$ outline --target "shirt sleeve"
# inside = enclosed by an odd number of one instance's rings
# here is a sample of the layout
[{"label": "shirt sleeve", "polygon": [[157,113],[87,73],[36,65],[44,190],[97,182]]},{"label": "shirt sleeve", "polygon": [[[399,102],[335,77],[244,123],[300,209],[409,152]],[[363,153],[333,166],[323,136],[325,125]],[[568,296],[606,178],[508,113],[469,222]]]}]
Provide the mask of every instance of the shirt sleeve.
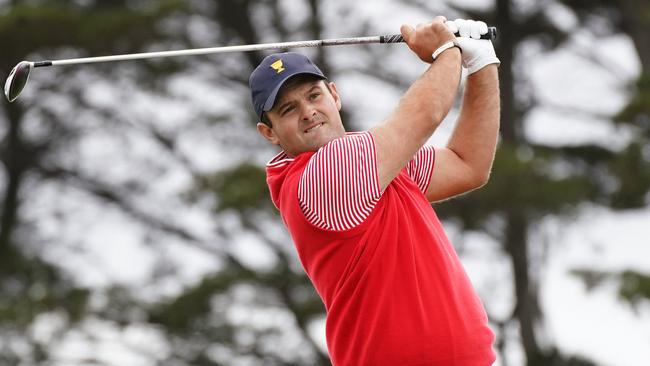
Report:
[{"label": "shirt sleeve", "polygon": [[435,148],[432,146],[423,146],[409,162],[406,167],[407,173],[424,194],[427,191],[431,178],[435,162]]},{"label": "shirt sleeve", "polygon": [[320,149],[312,156],[300,179],[298,190],[298,196],[302,211],[309,222],[318,228],[337,231],[349,230],[361,224],[370,214],[381,196],[378,177],[375,147],[372,135],[368,132],[348,134],[344,137],[332,141]]}]

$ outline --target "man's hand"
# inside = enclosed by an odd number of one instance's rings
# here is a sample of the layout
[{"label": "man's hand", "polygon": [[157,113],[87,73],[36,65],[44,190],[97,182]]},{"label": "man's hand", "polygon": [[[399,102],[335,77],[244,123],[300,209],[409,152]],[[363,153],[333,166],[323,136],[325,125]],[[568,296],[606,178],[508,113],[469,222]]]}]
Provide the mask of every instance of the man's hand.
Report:
[{"label": "man's hand", "polygon": [[446,43],[455,40],[455,37],[445,24],[446,18],[442,16],[438,16],[430,23],[422,23],[417,25],[415,29],[409,25],[402,25],[400,30],[404,40],[412,51],[423,61],[429,63],[433,62],[432,54],[440,47]]},{"label": "man's hand", "polygon": [[480,39],[481,35],[485,34],[489,31],[485,22],[461,19],[457,19],[453,21],[446,21],[445,24],[451,33],[459,33],[459,37],[455,39],[462,51],[462,58],[463,66],[468,69],[468,74],[470,75],[487,65],[492,64],[500,65],[500,61],[496,56],[494,48],[490,40],[484,40]]}]

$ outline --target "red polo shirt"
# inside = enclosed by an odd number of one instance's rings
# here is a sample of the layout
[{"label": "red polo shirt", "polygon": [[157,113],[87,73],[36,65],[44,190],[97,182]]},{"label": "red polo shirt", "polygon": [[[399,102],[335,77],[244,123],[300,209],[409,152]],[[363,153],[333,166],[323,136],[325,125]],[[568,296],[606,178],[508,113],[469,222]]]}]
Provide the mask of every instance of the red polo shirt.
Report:
[{"label": "red polo shirt", "polygon": [[273,201],[291,235],[303,266],[325,305],[327,311],[326,334],[328,349],[334,366],[386,365],[399,366],[464,365],[491,365],[496,358],[491,346],[495,336],[489,328],[485,311],[435,213],[424,195],[433,167],[434,149],[424,147],[383,192],[379,192],[374,145],[371,133],[354,134],[332,141],[317,152],[308,152],[292,158],[282,152],[267,164],[267,179]]}]

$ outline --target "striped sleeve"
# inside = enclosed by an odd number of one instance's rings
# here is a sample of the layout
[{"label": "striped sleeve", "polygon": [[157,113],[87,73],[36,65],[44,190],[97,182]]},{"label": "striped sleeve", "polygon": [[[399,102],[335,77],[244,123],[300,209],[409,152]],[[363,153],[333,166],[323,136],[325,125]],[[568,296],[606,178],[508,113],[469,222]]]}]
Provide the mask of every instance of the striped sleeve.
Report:
[{"label": "striped sleeve", "polygon": [[299,201],[303,212],[309,222],[318,228],[337,231],[349,230],[359,225],[369,216],[381,195],[378,177],[374,140],[369,132],[351,133],[342,138],[334,140],[321,148],[310,160],[300,180],[298,190]]},{"label": "striped sleeve", "polygon": [[420,189],[424,194],[428,188],[435,162],[435,148],[432,146],[423,146],[409,162],[406,167],[407,173]]}]

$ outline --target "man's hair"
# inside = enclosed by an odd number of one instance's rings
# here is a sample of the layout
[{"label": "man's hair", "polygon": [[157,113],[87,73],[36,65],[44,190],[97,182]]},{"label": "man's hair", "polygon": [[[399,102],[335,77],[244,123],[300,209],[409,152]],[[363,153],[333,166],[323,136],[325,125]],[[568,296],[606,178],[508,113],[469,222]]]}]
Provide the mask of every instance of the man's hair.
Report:
[{"label": "man's hair", "polygon": [[[276,101],[282,100],[281,99],[282,94],[296,87],[301,84],[319,80],[325,81],[325,85],[330,93],[332,92],[329,84],[326,82],[327,80],[315,75],[309,74],[300,74],[292,77],[287,80],[281,87],[278,93],[278,97]],[[265,124],[270,127],[272,127],[272,124],[266,112],[261,115],[261,122]]]}]

